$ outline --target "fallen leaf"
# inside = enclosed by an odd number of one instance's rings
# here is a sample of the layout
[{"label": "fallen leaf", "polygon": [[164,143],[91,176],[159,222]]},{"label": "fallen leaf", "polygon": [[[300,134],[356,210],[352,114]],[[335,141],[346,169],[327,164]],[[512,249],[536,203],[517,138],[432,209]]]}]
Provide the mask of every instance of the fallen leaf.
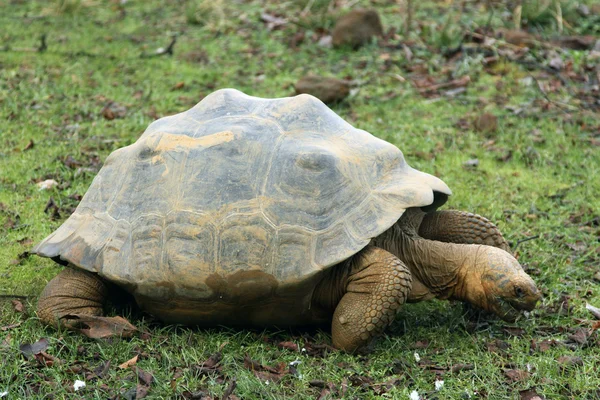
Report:
[{"label": "fallen leaf", "polygon": [[150,386],[154,380],[154,378],[152,374],[143,370],[137,366],[134,368],[137,374],[139,380],[145,385]]},{"label": "fallen leaf", "polygon": [[83,164],[70,155],[66,155],[68,156],[61,158],[62,163],[68,168],[73,169],[83,166],[81,165]]},{"label": "fallen leaf", "polygon": [[369,388],[374,382],[373,378],[367,376],[355,374],[351,376],[350,375],[349,380],[352,386],[355,386],[360,387],[364,389]]},{"label": "fallen leaf", "polygon": [[277,29],[286,24],[287,24],[288,20],[284,18],[278,17],[265,12],[261,13],[261,21],[267,24],[267,28],[270,31]]},{"label": "fallen leaf", "polygon": [[145,398],[148,394],[150,388],[149,387],[144,385],[138,384],[136,388],[135,397],[136,400],[139,399]]},{"label": "fallen leaf", "polygon": [[113,337],[131,337],[138,329],[130,323],[124,318],[118,316],[116,317],[103,317],[80,314],[70,314],[63,317],[63,319],[68,321],[69,325],[75,330],[91,338],[97,339]]},{"label": "fallen leaf", "polygon": [[34,142],[31,138],[28,143],[23,149],[23,151],[27,151],[33,149],[35,144],[34,143]]},{"label": "fallen leaf", "polygon": [[40,352],[34,355],[35,358],[38,363],[42,366],[47,367],[51,367],[55,364],[60,364],[61,360],[43,351]]},{"label": "fallen leaf", "polygon": [[586,302],[586,309],[592,313],[592,316],[593,314],[595,318],[600,320],[600,308],[595,307],[590,304]]},{"label": "fallen leaf", "polygon": [[177,83],[173,86],[172,90],[179,90],[184,88],[185,86],[185,82],[182,81]]},{"label": "fallen leaf", "polygon": [[582,241],[578,241],[575,243],[565,243],[566,246],[572,250],[576,252],[582,252],[586,250],[587,250],[587,244]]},{"label": "fallen leaf", "polygon": [[220,371],[220,362],[222,358],[222,352],[216,352],[209,357],[206,361],[199,365],[194,367],[195,371],[199,374],[206,374],[209,372]]},{"label": "fallen leaf", "polygon": [[124,106],[112,101],[105,105],[101,112],[104,118],[108,120],[113,120],[116,118],[124,118],[127,112],[127,108]]},{"label": "fallen leaf", "polygon": [[526,331],[523,329],[518,327],[504,326],[502,330],[511,336],[520,337],[526,334]]},{"label": "fallen leaf", "polygon": [[11,302],[13,306],[13,308],[16,312],[21,313],[24,311],[24,307],[22,303],[18,300],[12,300]]},{"label": "fallen leaf", "polygon": [[581,357],[575,356],[562,356],[558,358],[557,362],[564,368],[566,368],[572,366],[578,366],[583,365],[583,360]]},{"label": "fallen leaf", "polygon": [[497,339],[496,339],[486,343],[486,347],[489,352],[493,352],[497,353],[505,351],[510,349],[510,344],[504,341]]},{"label": "fallen leaf", "polygon": [[224,392],[222,398],[222,400],[228,400],[231,396],[237,385],[236,378],[232,379],[229,385],[225,391]]},{"label": "fallen leaf", "polygon": [[20,346],[20,352],[28,359],[32,359],[35,355],[40,353],[46,350],[48,346],[48,341],[44,337],[38,341],[32,344],[24,344]]},{"label": "fallen leaf", "polygon": [[293,342],[289,341],[283,341],[279,343],[278,342],[277,347],[284,349],[295,351],[299,351],[299,348],[297,344]]},{"label": "fallen leaf", "polygon": [[301,349],[301,352],[314,357],[324,357],[328,353],[335,352],[336,350],[335,348],[329,345],[320,343],[316,343],[311,341],[306,341]]},{"label": "fallen leaf", "polygon": [[575,331],[575,333],[568,335],[568,339],[582,346],[586,344],[588,340],[590,333],[588,329],[586,328],[580,328]]},{"label": "fallen leaf", "polygon": [[284,368],[288,365],[284,362],[279,363],[276,368],[268,366],[264,366],[257,362],[253,360],[246,354],[244,360],[244,367],[249,370],[253,372],[255,376],[264,382],[272,382],[276,383],[285,375],[290,372]]},{"label": "fallen leaf", "polygon": [[535,389],[531,388],[526,390],[519,391],[520,399],[521,400],[545,400],[545,398],[541,395],[536,392]]},{"label": "fallen leaf", "polygon": [[403,381],[399,378],[393,378],[385,382],[375,384],[370,387],[373,391],[373,392],[379,396],[381,396],[386,393],[393,389],[395,387],[399,386],[402,382]]},{"label": "fallen leaf", "polygon": [[552,339],[553,340],[544,340],[540,342],[537,342],[534,340],[531,341],[531,350],[535,351],[544,352],[548,351],[551,347],[555,346],[559,343],[557,341]]},{"label": "fallen leaf", "polygon": [[131,367],[135,365],[137,363],[138,359],[138,355],[135,355],[134,357],[119,365],[118,368],[122,369],[126,369]]},{"label": "fallen leaf", "polygon": [[504,371],[504,375],[512,382],[517,382],[522,381],[528,378],[530,374],[526,371],[522,370],[511,369],[507,369],[505,370]]}]

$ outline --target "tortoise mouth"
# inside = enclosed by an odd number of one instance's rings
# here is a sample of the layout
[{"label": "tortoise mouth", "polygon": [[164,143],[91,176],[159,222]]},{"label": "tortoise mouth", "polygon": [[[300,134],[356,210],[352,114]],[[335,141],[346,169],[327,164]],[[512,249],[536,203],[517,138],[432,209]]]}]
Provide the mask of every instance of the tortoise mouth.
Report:
[{"label": "tortoise mouth", "polygon": [[496,299],[496,306],[493,311],[502,319],[508,322],[514,322],[522,316],[524,311],[530,307],[526,307],[522,304],[514,300],[515,299],[508,300],[498,297]]}]

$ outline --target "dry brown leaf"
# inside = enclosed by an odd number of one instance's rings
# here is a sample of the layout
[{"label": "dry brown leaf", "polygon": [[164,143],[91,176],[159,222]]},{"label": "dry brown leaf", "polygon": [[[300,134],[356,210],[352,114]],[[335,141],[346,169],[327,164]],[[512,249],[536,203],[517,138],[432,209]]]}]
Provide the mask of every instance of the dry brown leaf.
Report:
[{"label": "dry brown leaf", "polygon": [[532,389],[523,390],[519,392],[520,398],[520,400],[546,400],[543,396],[539,394],[532,388]]},{"label": "dry brown leaf", "polygon": [[13,308],[16,312],[21,313],[24,311],[24,307],[21,301],[17,300],[12,300],[11,302],[13,306]]},{"label": "dry brown leaf", "polygon": [[131,367],[132,366],[136,365],[139,356],[137,355],[134,356],[134,357],[119,365],[118,368],[122,369],[126,369]]},{"label": "dry brown leaf", "polygon": [[38,341],[32,344],[26,344],[20,345],[20,350],[23,355],[28,359],[30,359],[34,356],[46,350],[48,346],[48,339],[43,338]]},{"label": "dry brown leaf", "polygon": [[583,365],[583,360],[581,357],[575,356],[560,356],[557,361],[564,368]]},{"label": "dry brown leaf", "polygon": [[103,317],[80,314],[70,314],[64,317],[73,328],[73,329],[91,338],[97,339],[115,337],[131,337],[138,329],[130,323],[124,318],[118,316],[116,317]]},{"label": "dry brown leaf", "polygon": [[33,140],[31,138],[28,143],[23,149],[23,151],[25,151],[33,149],[35,144]]},{"label": "dry brown leaf", "polygon": [[507,369],[508,370],[504,370],[504,374],[510,381],[515,382],[523,381],[529,377],[529,373],[528,372],[523,370]]},{"label": "dry brown leaf", "polygon": [[289,341],[283,341],[279,343],[278,343],[277,347],[284,349],[295,351],[298,351],[299,349],[298,345],[296,343]]}]

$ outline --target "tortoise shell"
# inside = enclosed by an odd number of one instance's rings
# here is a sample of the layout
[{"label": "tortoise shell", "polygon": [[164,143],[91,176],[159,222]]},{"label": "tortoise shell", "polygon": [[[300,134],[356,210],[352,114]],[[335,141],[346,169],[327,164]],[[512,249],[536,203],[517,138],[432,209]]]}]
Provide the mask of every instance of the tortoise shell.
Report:
[{"label": "tortoise shell", "polygon": [[109,156],[76,210],[67,221],[33,250],[37,254],[90,271],[127,288],[134,294],[156,299],[167,298],[207,299],[214,295],[215,282],[227,282],[226,277],[254,271],[273,278],[281,289],[309,279],[321,271],[350,257],[366,246],[370,240],[392,226],[407,208],[432,205],[435,192],[450,194],[448,187],[439,179],[411,168],[398,148],[350,125],[316,98],[305,94],[290,98],[266,99],[251,97],[231,88],[213,92],[188,111],[154,121],[134,144],[115,151]]}]

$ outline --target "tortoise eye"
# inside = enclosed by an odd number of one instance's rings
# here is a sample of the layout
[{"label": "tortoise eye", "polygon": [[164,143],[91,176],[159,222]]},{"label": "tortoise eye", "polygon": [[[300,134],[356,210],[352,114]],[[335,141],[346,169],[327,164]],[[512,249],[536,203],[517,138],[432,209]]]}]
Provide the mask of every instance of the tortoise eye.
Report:
[{"label": "tortoise eye", "polygon": [[520,286],[515,286],[514,290],[515,292],[516,297],[520,298],[524,297],[525,294],[523,290]]}]

